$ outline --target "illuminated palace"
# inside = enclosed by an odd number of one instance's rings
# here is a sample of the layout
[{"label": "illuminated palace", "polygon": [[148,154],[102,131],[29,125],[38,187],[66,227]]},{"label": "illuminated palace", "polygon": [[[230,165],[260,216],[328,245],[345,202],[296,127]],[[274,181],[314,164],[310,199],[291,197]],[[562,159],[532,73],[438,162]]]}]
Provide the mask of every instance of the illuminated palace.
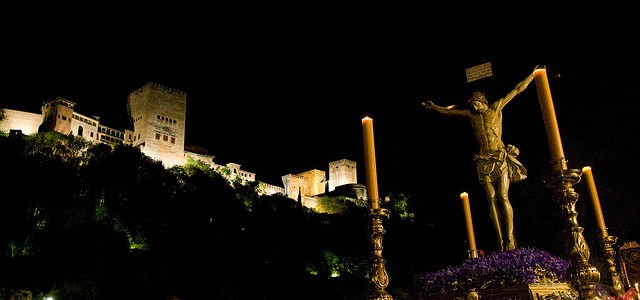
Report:
[{"label": "illuminated palace", "polygon": [[[201,161],[222,174],[228,174],[227,179],[232,180],[238,178],[246,182],[256,182],[255,173],[242,170],[240,164],[230,163],[220,165],[213,162],[213,158],[206,149],[185,145],[186,103],[187,93],[151,82],[139,88],[129,94],[126,109],[133,129],[115,129],[100,123],[99,117],[83,115],[75,111],[75,103],[61,97],[43,102],[40,114],[4,108],[5,117],[0,123],[0,132],[19,132],[28,135],[40,132],[52,131],[79,136],[92,143],[126,144],[139,148],[142,153],[161,162],[166,167],[185,164],[188,158]],[[329,179],[327,180],[325,171],[314,169],[298,174],[289,174],[282,176],[283,186],[259,182],[259,194],[274,194],[279,193],[296,200],[301,199],[306,206],[315,207],[316,196],[332,192],[339,188],[348,188],[355,197],[367,197],[363,186],[357,184],[356,162],[343,159],[329,163]]]}]

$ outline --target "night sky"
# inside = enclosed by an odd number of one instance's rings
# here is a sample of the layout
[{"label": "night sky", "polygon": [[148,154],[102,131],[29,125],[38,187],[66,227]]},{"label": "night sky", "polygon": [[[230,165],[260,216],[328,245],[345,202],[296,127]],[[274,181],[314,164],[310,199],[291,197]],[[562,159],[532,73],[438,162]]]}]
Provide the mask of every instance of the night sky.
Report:
[{"label": "night sky", "polygon": [[[361,118],[368,115],[374,119],[379,194],[406,193],[424,205],[436,203],[456,214],[460,213],[458,193],[469,191],[476,220],[488,220],[483,193],[476,178],[473,157],[478,148],[468,121],[446,117],[424,110],[419,103],[430,99],[442,105],[462,103],[474,88],[488,90],[491,101],[504,96],[537,65],[546,66],[568,168],[592,167],[609,233],[637,240],[640,235],[617,228],[638,228],[638,197],[635,188],[640,179],[638,153],[640,11],[638,2],[618,1],[614,4],[589,7],[534,2],[488,6],[478,3],[442,3],[419,6],[395,4],[344,4],[337,6],[286,3],[213,5],[209,7],[170,6],[81,8],[48,8],[43,12],[3,10],[0,20],[0,103],[2,107],[38,112],[41,102],[60,96],[75,102],[78,113],[101,116],[102,123],[117,128],[128,127],[125,107],[128,93],[150,81],[187,92],[187,144],[208,148],[216,163],[236,162],[263,182],[281,185],[281,176],[314,169],[327,170],[329,161],[345,158],[357,161],[360,181],[364,184],[364,169]],[[556,210],[541,179],[551,171],[547,142],[534,82],[504,109],[503,141],[521,149],[519,159],[529,171],[529,179],[511,186],[513,207],[525,217],[537,211]],[[495,76],[467,85],[464,69],[485,62],[492,62]],[[586,186],[583,181],[578,185],[580,222],[587,227],[593,222]]]}]

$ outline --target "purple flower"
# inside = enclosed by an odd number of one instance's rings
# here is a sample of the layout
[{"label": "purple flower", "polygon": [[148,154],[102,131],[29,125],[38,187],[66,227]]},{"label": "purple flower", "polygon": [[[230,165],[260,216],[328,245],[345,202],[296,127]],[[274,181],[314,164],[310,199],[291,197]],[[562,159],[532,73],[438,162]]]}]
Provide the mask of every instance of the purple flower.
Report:
[{"label": "purple flower", "polygon": [[535,282],[538,278],[535,269],[542,269],[553,273],[558,281],[564,281],[566,272],[570,265],[569,261],[552,255],[539,249],[526,247],[508,251],[496,252],[474,259],[470,259],[457,266],[450,266],[437,272],[420,274],[417,281],[416,286],[419,293],[426,296],[446,293],[465,292],[473,288],[478,290],[490,288],[494,288]]}]

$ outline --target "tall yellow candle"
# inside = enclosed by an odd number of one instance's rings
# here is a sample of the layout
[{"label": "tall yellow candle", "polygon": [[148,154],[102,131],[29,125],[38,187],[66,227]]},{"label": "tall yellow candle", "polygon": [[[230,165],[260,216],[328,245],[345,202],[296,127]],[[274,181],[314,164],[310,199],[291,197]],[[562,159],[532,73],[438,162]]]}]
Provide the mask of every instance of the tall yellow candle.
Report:
[{"label": "tall yellow candle", "polygon": [[582,169],[584,177],[585,176],[592,202],[593,209],[597,224],[599,229],[600,229],[602,238],[606,238],[608,236],[608,232],[605,223],[599,199],[597,192],[593,175],[590,167],[587,166]]},{"label": "tall yellow candle", "polygon": [[379,204],[378,189],[376,167],[376,163],[374,143],[373,124],[373,120],[369,117],[364,117],[362,120],[363,131],[364,149],[365,170],[367,191],[367,195],[369,199],[371,209],[379,209]]},{"label": "tall yellow candle", "polygon": [[553,171],[566,170],[567,168],[566,161],[565,159],[555,112],[548,81],[546,69],[538,69],[533,72],[539,101],[545,126],[553,167]]},{"label": "tall yellow candle", "polygon": [[476,251],[476,245],[474,232],[473,228],[472,219],[469,202],[468,193],[464,192],[460,194],[462,202],[465,219],[467,234],[469,245],[469,249],[472,253]]}]

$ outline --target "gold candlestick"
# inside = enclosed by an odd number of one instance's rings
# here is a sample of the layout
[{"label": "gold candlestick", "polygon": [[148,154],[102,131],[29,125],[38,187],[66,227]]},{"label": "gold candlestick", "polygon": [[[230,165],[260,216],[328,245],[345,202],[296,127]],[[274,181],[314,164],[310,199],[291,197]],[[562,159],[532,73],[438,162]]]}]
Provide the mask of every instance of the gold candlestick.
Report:
[{"label": "gold candlestick", "polygon": [[607,263],[608,269],[608,278],[616,296],[621,296],[625,293],[624,290],[622,280],[618,271],[615,259],[616,259],[616,252],[613,246],[617,242],[617,237],[608,235],[608,236],[601,238],[601,248],[603,252],[603,256]]},{"label": "gold candlestick", "polygon": [[579,226],[575,206],[579,196],[572,187],[579,182],[582,174],[581,170],[568,169],[563,150],[547,77],[546,69],[538,69],[534,71],[534,75],[538,96],[546,130],[551,158],[553,173],[547,176],[542,180],[553,190],[553,199],[563,210],[563,216],[568,223],[565,230],[566,238],[566,251],[571,261],[571,266],[567,272],[572,284],[580,293],[580,299],[600,299],[600,297],[594,294],[595,285],[600,281],[600,272],[593,266],[589,264],[590,251],[582,233],[584,229]]},{"label": "gold candlestick", "polygon": [[571,263],[570,267],[567,271],[568,276],[571,283],[580,293],[580,299],[599,299],[601,298],[593,293],[596,285],[600,280],[600,272],[593,266],[589,264],[590,250],[582,233],[584,229],[578,225],[577,214],[575,206],[579,196],[572,187],[579,182],[581,177],[581,170],[571,169],[564,169],[566,170],[555,171],[543,179],[544,183],[553,190],[553,200],[563,209],[562,214],[567,222],[564,233],[566,238],[565,243],[565,251]]},{"label": "gold candlestick", "polygon": [[371,238],[373,259],[371,281],[373,285],[373,292],[369,295],[367,299],[372,300],[393,300],[393,296],[385,290],[389,283],[389,279],[382,254],[383,247],[382,242],[385,232],[383,227],[382,220],[388,218],[390,213],[389,210],[379,207],[378,191],[375,156],[373,129],[373,119],[366,117],[362,119],[366,176],[367,195],[369,199],[370,215],[371,218],[370,227],[372,231]]},{"label": "gold candlestick", "polygon": [[385,266],[385,260],[383,259],[382,252],[383,249],[382,242],[385,232],[386,232],[383,227],[382,220],[389,218],[390,210],[384,209],[371,209],[371,213],[370,215],[371,219],[370,228],[372,229],[371,240],[373,246],[372,253],[373,257],[371,281],[373,285],[373,292],[368,296],[367,300],[393,300],[392,295],[385,290],[389,283],[389,278]]},{"label": "gold candlestick", "polygon": [[600,243],[604,258],[608,266],[608,272],[610,283],[613,288],[614,292],[617,296],[622,296],[624,293],[621,279],[617,269],[615,259],[616,253],[613,247],[617,240],[617,237],[608,234],[599,200],[591,167],[587,166],[582,168],[583,176],[584,176],[588,187],[592,202],[593,209],[597,224],[601,234],[601,239]]}]

